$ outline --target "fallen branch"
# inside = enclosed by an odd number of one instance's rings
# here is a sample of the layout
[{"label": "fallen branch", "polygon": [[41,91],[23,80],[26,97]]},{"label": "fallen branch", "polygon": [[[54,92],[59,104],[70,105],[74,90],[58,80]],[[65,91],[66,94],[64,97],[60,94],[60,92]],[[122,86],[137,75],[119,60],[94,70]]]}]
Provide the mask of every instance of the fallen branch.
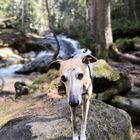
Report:
[{"label": "fallen branch", "polygon": [[140,58],[129,54],[123,54],[119,52],[118,54],[121,58],[131,62],[131,63],[138,64],[140,65]]},{"label": "fallen branch", "polygon": [[111,53],[111,55],[112,59],[114,56],[115,60],[117,58],[119,60],[123,60],[123,59],[128,61],[132,63],[140,65],[140,58],[136,56],[129,54],[124,54],[118,51],[118,49],[113,45],[112,46],[111,45],[109,49],[109,53]]}]

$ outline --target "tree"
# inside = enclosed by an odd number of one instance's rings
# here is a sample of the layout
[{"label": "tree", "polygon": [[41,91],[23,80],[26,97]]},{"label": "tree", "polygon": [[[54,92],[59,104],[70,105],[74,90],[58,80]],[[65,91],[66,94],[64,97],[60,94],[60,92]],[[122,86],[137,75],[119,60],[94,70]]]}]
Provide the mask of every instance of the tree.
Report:
[{"label": "tree", "polygon": [[91,3],[89,11],[90,19],[90,25],[92,26],[91,28],[93,32],[95,38],[96,44],[96,49],[97,57],[107,59],[108,57],[108,50],[110,45],[112,45],[113,39],[112,35],[111,22],[111,1],[109,0],[92,0]]}]

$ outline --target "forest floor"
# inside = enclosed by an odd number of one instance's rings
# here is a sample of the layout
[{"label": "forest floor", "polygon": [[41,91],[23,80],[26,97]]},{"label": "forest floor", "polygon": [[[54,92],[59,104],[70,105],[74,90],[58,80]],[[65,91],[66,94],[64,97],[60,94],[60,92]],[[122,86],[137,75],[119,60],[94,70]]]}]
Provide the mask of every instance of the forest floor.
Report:
[{"label": "forest floor", "polygon": [[[64,125],[62,127],[66,128],[66,132],[68,136],[71,135],[70,126],[68,130],[67,127],[71,125],[70,120],[70,113],[68,108],[67,101],[65,96],[62,96],[57,93],[57,88],[55,91],[54,89],[49,91],[50,92],[42,92],[41,90],[37,90],[37,92],[27,95],[21,97],[17,99],[14,98],[14,83],[17,81],[24,81],[28,84],[31,84],[37,76],[38,75],[32,74],[28,76],[14,76],[5,78],[5,85],[3,91],[0,95],[0,127],[1,127],[7,123],[10,124],[15,123],[22,119],[22,122],[26,122],[32,119],[40,119],[42,122],[44,118],[45,119],[44,124],[39,127],[39,123],[36,127],[36,129],[40,129],[40,132],[47,132],[48,135],[52,135],[52,128],[54,131],[54,125],[56,131],[57,129],[57,133],[61,133],[61,126],[55,124],[59,124],[59,122],[56,122],[63,118]],[[119,70],[121,72],[128,74],[128,75],[134,83],[136,81],[140,81],[140,69],[139,65],[134,65],[128,62],[116,62],[111,60],[108,62],[112,65],[115,70]],[[140,125],[136,125],[138,126],[134,126],[134,136],[135,136],[137,140],[140,140],[139,129],[140,129]],[[49,125],[49,128],[48,126],[46,131],[46,128],[44,131],[45,123]],[[13,119],[15,120],[13,121],[9,121]],[[37,130],[33,130],[31,131],[35,131]],[[66,106],[65,108],[63,107]],[[66,138],[69,139],[71,138]]]}]

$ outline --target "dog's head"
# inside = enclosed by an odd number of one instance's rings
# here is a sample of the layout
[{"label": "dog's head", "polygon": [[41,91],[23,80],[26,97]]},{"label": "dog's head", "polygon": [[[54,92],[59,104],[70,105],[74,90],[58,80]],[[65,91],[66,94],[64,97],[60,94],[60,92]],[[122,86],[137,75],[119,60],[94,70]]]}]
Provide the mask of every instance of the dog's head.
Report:
[{"label": "dog's head", "polygon": [[[64,61],[60,60],[54,62],[50,64],[50,68],[54,68],[59,70],[60,72],[61,81],[63,82],[66,88],[66,93],[68,97],[69,104],[71,107],[75,107],[82,103],[83,98],[82,95],[85,90],[86,89],[91,85],[92,87],[92,84],[89,83],[91,83],[90,72],[88,65],[88,64],[93,63],[98,60],[96,58],[90,55],[88,55],[81,58],[74,58],[67,60]],[[92,93],[92,88],[90,88],[91,90]]]}]

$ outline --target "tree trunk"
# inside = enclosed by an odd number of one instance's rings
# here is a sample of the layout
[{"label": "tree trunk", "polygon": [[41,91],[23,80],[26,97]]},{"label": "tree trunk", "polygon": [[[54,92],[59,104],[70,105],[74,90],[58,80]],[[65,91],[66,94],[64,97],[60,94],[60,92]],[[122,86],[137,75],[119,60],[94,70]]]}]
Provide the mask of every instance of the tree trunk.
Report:
[{"label": "tree trunk", "polygon": [[107,59],[108,57],[108,49],[111,44],[112,44],[113,40],[112,36],[111,23],[111,1],[109,0],[92,0],[93,10],[94,10],[93,13],[93,17],[94,15],[93,20],[94,20],[93,23],[94,23],[93,26],[94,29],[93,29],[96,42],[96,48],[97,46],[96,51],[97,57]]},{"label": "tree trunk", "polygon": [[95,30],[96,26],[94,23],[95,20],[96,22],[96,0],[89,0],[88,5],[88,20],[90,27],[90,31],[95,34]]},{"label": "tree trunk", "polygon": [[46,8],[48,15],[49,27],[51,31],[53,34],[54,38],[56,42],[57,48],[55,53],[53,57],[53,61],[56,60],[58,55],[59,55],[60,47],[59,40],[58,42],[57,36],[54,31],[52,24],[52,20],[50,11],[49,6],[48,0],[45,0],[46,4]]}]

